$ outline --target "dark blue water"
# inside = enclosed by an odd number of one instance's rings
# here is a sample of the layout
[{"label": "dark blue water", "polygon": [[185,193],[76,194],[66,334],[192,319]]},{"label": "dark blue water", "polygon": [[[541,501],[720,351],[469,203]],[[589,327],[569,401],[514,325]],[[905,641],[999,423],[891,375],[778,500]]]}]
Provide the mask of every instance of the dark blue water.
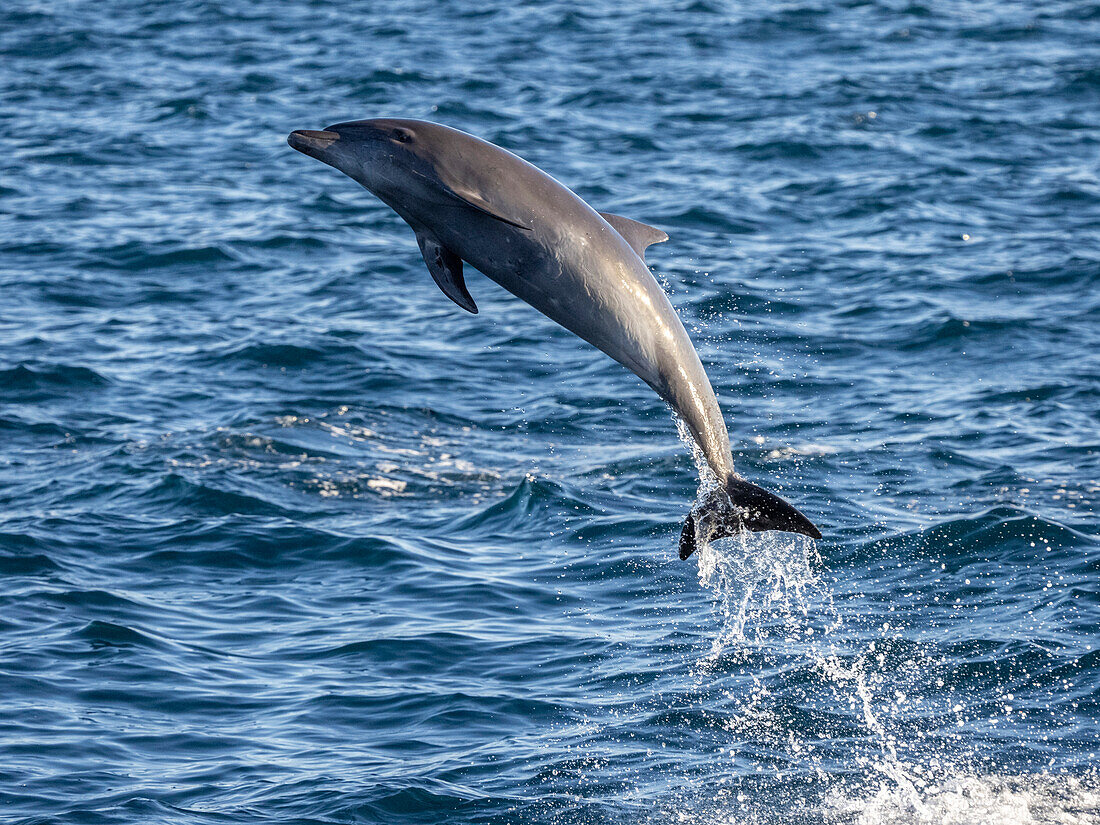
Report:
[{"label": "dark blue water", "polygon": [[[0,821],[15,823],[1100,823],[1100,191],[1100,6],[1095,2],[846,2],[510,3],[13,2],[0,11]],[[467,281],[482,314],[461,312],[432,284],[406,225],[352,181],[286,147],[288,131],[378,115],[428,118],[476,133],[533,161],[598,207],[664,227],[672,237],[648,256],[692,333],[727,415],[738,470],[796,503],[823,529],[823,541],[760,534],[677,561],[677,532],[696,491],[697,473],[667,409],[636,377],[473,272]]]}]

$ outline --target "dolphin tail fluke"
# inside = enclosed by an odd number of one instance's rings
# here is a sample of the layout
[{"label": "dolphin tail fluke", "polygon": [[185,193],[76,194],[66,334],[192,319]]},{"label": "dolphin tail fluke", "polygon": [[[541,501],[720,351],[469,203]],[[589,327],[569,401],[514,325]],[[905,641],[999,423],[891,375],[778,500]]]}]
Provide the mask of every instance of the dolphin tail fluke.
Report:
[{"label": "dolphin tail fluke", "polygon": [[688,516],[682,530],[679,545],[680,560],[686,559],[696,550],[698,534],[702,533],[705,540],[710,541],[728,537],[744,531],[759,532],[772,530],[797,533],[820,539],[822,534],[806,517],[788,502],[756,485],[740,479],[729,479],[724,490],[715,490],[699,508]]}]

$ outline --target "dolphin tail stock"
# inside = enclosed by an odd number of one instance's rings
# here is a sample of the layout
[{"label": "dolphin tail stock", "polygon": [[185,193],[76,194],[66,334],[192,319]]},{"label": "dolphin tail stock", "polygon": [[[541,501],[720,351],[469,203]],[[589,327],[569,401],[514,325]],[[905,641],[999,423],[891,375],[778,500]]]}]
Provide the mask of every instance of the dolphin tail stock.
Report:
[{"label": "dolphin tail stock", "polygon": [[710,541],[732,536],[744,531],[759,532],[771,530],[797,533],[820,539],[822,534],[806,517],[788,502],[756,485],[736,477],[730,477],[724,487],[715,488],[697,509],[689,514],[683,526],[679,543],[679,558],[684,561],[696,550],[698,538]]}]

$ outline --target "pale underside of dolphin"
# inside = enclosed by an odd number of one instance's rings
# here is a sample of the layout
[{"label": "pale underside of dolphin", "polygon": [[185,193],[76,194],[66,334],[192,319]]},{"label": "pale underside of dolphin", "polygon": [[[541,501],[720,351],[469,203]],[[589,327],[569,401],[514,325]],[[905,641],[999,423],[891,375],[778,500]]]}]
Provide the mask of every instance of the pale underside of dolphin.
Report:
[{"label": "pale underside of dolphin", "polygon": [[643,258],[646,246],[669,239],[662,230],[625,218],[596,211],[560,182],[510,152],[459,130],[421,120],[377,119],[336,124],[322,131],[296,130],[287,138],[290,146],[345,173],[376,195],[412,227],[432,278],[449,298],[469,313],[478,311],[464,281],[463,261],[631,370],[663,398],[686,424],[719,484],[686,520],[680,538],[680,558],[691,555],[699,538],[710,540],[743,531],[781,530],[821,538],[818,529],[789,503],[740,477],[734,470],[726,426],[708,378],[686,330]]}]

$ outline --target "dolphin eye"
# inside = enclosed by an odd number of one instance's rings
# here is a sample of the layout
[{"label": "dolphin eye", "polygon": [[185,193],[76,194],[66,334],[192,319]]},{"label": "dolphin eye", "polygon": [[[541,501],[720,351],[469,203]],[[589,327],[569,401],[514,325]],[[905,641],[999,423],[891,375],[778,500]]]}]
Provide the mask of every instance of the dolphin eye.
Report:
[{"label": "dolphin eye", "polygon": [[394,131],[394,139],[402,143],[409,143],[412,139],[412,135],[408,132],[402,129],[399,129]]}]

